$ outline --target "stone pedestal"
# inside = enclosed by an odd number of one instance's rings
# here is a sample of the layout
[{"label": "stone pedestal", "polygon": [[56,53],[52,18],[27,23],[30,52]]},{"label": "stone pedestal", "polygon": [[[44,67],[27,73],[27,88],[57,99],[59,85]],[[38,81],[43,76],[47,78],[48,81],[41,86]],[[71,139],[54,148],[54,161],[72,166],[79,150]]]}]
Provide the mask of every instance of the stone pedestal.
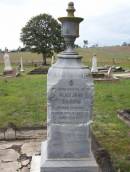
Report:
[{"label": "stone pedestal", "polygon": [[[42,155],[45,155],[41,157],[41,172],[98,172],[97,164],[92,154],[90,157],[86,158],[77,158],[73,159],[75,158],[55,159],[56,160],[52,159],[48,159],[47,156],[47,151],[46,153],[47,147],[47,143],[46,142],[42,143]],[[36,170],[35,172],[37,172]]]},{"label": "stone pedestal", "polygon": [[62,23],[62,33],[65,39],[67,49],[63,52],[57,56],[58,58],[57,62],[50,68],[48,72],[47,85],[47,93],[48,97],[47,104],[47,139],[46,143],[42,144],[41,163],[40,172],[98,172],[98,166],[95,160],[91,151],[91,141],[90,128],[89,126],[91,118],[92,110],[93,86],[93,82],[90,71],[81,63],[81,56],[76,53],[73,49],[74,42],[76,38],[79,34],[79,24],[83,19],[78,17],[74,17],[74,3],[70,2],[67,11],[69,16],[58,18]]},{"label": "stone pedestal", "polygon": [[75,58],[68,59],[66,58],[62,58],[64,54],[60,54],[57,63],[52,66],[49,70],[48,75],[48,83],[47,87],[48,97],[48,115],[47,122],[48,126],[47,135],[47,140],[46,145],[42,143],[41,164],[41,172],[62,172],[60,171],[67,172],[98,172],[98,166],[92,154],[91,149],[91,141],[89,125],[88,125],[91,118],[92,105],[93,87],[93,81],[89,70],[81,64],[81,57],[75,54]]}]

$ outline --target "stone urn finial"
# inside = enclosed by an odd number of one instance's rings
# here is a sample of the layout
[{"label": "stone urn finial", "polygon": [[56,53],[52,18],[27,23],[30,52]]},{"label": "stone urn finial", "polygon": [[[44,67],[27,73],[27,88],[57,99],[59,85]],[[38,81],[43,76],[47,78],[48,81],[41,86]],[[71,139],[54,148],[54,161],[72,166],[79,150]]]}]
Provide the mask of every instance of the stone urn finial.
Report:
[{"label": "stone urn finial", "polygon": [[68,9],[66,10],[68,13],[68,17],[74,17],[75,8],[74,7],[74,3],[72,2],[71,1],[68,5]]},{"label": "stone urn finial", "polygon": [[74,5],[73,1],[72,3],[71,1],[68,5],[68,7],[66,11],[67,11],[67,15],[66,17],[62,17],[58,18],[59,20],[62,24],[62,35],[64,38],[66,46],[66,49],[64,53],[70,54],[71,52],[71,54],[75,53],[74,48],[73,50],[75,40],[78,36],[79,38],[79,24],[83,19],[84,18],[76,17],[74,15],[75,10]]}]

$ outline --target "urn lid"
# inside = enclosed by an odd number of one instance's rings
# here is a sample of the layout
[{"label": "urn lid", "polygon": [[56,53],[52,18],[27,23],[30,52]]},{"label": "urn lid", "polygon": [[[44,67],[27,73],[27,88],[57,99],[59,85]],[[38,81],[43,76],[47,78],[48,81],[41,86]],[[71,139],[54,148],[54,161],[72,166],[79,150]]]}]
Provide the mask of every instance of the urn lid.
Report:
[{"label": "urn lid", "polygon": [[84,19],[80,17],[75,17],[74,14],[75,10],[76,11],[74,7],[74,3],[73,2],[69,2],[68,4],[68,8],[66,9],[67,13],[67,17],[59,17],[58,20],[62,23],[65,21],[70,21],[79,23]]}]

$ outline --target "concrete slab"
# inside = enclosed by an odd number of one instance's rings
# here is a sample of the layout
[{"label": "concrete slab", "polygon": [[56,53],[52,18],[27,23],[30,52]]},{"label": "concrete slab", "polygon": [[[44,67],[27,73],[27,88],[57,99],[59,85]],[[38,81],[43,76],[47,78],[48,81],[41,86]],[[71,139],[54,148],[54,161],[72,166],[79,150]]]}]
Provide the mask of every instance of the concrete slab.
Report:
[{"label": "concrete slab", "polygon": [[33,156],[32,159],[31,163],[31,167],[30,172],[40,172],[40,164],[41,156]]},{"label": "concrete slab", "polygon": [[33,142],[32,141],[30,142],[24,143],[21,148],[21,150],[22,154],[26,154],[28,156],[32,156],[37,154],[38,156],[40,154],[40,150],[41,144],[40,142],[35,142],[37,141]]},{"label": "concrete slab", "polygon": [[114,77],[126,79],[126,78],[130,78],[130,73],[116,73],[112,75],[114,76]]}]

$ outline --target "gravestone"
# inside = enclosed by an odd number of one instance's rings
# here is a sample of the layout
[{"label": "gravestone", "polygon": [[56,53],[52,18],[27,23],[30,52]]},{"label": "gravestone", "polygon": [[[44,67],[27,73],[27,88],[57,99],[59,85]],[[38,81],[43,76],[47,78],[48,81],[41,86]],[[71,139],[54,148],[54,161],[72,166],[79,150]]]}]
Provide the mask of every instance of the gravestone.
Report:
[{"label": "gravestone", "polygon": [[112,76],[113,70],[112,72],[112,68],[111,66],[108,70],[107,75],[110,79]]},{"label": "gravestone", "polygon": [[98,72],[97,63],[97,58],[95,54],[92,58],[92,65],[91,72],[93,73],[97,73]]},{"label": "gravestone", "polygon": [[23,60],[21,55],[20,64],[20,72],[24,72],[23,64]]},{"label": "gravestone", "polygon": [[59,20],[62,24],[62,33],[67,47],[65,51],[57,55],[58,59],[56,63],[52,65],[48,72],[47,89],[48,98],[47,103],[47,141],[42,143],[41,158],[40,172],[98,172],[98,166],[91,150],[91,137],[89,124],[91,119],[92,110],[93,82],[89,69],[84,66],[81,62],[82,57],[75,52],[73,48],[75,40],[79,35],[79,24],[83,19],[79,17],[74,17],[74,11],[75,11],[73,2],[69,2],[67,11],[69,16],[59,18]]},{"label": "gravestone", "polygon": [[51,59],[51,64],[52,66],[55,62],[55,56],[53,55]]},{"label": "gravestone", "polygon": [[5,47],[5,52],[3,57],[4,61],[4,66],[5,64],[4,68],[4,72],[2,72],[6,75],[7,74],[12,74],[13,72],[12,66],[11,65],[10,58],[8,53],[8,49],[6,48]]},{"label": "gravestone", "polygon": [[15,76],[18,77],[21,75],[20,71],[21,65],[18,65],[16,68],[16,72]]}]

